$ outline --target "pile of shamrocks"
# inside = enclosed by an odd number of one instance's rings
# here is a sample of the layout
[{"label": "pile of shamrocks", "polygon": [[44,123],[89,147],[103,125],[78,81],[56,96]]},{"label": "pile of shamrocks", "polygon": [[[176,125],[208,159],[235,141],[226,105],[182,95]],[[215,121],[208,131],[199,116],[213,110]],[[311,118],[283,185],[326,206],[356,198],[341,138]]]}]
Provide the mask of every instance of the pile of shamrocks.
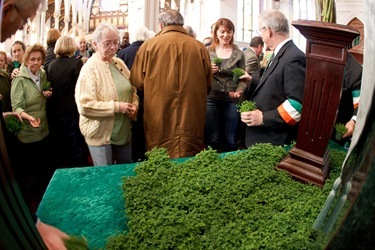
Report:
[{"label": "pile of shamrocks", "polygon": [[136,167],[136,176],[124,178],[124,191],[129,230],[108,239],[106,249],[311,249],[322,248],[327,241],[322,241],[322,236],[311,227],[325,201],[334,181],[338,177],[345,152],[331,150],[332,162],[330,176],[323,189],[313,185],[303,184],[294,180],[284,171],[278,171],[273,168],[288,154],[283,147],[266,144],[258,144],[246,150],[222,155],[211,149],[205,150],[184,162],[171,161],[163,148],[153,150],[147,153],[147,159]]}]

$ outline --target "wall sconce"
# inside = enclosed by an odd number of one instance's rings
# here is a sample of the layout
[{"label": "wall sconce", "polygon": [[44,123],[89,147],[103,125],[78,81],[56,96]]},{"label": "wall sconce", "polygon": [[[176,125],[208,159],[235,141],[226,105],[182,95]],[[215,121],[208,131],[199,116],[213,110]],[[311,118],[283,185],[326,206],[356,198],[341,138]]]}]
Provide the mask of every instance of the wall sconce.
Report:
[{"label": "wall sconce", "polygon": [[280,0],[274,0],[274,8],[278,10],[280,7]]}]

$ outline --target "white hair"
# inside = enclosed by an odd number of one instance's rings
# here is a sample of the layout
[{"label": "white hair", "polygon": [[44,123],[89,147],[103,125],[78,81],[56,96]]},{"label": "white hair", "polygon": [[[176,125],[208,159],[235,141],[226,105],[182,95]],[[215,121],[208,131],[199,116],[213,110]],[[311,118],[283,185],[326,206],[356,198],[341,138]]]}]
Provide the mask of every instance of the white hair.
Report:
[{"label": "white hair", "polygon": [[146,41],[148,38],[149,37],[148,34],[149,31],[147,27],[143,26],[138,26],[132,33],[131,31],[130,38],[131,42],[140,41]]},{"label": "white hair", "polygon": [[120,37],[118,29],[113,24],[106,22],[101,22],[96,28],[92,35],[92,41],[96,42],[97,43],[101,42],[103,35],[103,33],[108,33],[106,32],[112,31],[116,34],[117,34],[119,40]]}]

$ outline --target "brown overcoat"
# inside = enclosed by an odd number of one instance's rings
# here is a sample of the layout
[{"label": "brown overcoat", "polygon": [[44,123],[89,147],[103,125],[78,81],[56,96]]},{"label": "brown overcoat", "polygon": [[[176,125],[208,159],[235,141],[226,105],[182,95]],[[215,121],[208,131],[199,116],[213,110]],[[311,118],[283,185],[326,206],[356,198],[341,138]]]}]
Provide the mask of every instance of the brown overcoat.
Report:
[{"label": "brown overcoat", "polygon": [[147,152],[155,147],[166,147],[171,158],[193,156],[204,148],[204,134],[207,94],[211,87],[212,74],[210,57],[204,45],[199,41],[189,36],[182,26],[172,25],[164,28],[153,38],[143,43],[138,52],[132,67],[130,81],[140,90],[144,92],[144,127]]}]

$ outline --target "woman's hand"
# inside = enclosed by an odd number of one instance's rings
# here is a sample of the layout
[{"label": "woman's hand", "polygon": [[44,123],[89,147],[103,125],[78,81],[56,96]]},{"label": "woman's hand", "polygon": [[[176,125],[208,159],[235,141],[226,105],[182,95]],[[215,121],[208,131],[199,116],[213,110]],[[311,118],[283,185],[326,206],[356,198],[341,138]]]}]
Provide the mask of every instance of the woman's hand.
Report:
[{"label": "woman's hand", "polygon": [[43,94],[45,98],[47,98],[51,97],[52,93],[52,88],[50,88],[50,89],[46,91],[42,91]]},{"label": "woman's hand", "polygon": [[8,116],[14,116],[20,120],[22,123],[23,121],[21,115],[15,112],[3,112],[3,116],[4,118]]},{"label": "woman's hand", "polygon": [[20,68],[16,68],[12,71],[11,75],[11,79],[13,79],[19,74],[20,70]]},{"label": "woman's hand", "polygon": [[133,104],[131,104],[131,108],[129,109],[129,113],[128,117],[133,120],[134,119],[136,118],[138,109],[137,105]]},{"label": "woman's hand", "polygon": [[66,248],[64,243],[64,239],[68,239],[69,237],[66,233],[55,227],[51,225],[43,223],[44,222],[39,221],[37,224],[37,229],[46,246],[49,250],[65,250]]},{"label": "woman's hand", "polygon": [[30,116],[29,119],[30,124],[34,127],[39,127],[41,122],[40,119],[36,119],[35,117]]},{"label": "woman's hand", "polygon": [[229,94],[230,97],[233,98],[238,98],[242,96],[243,92],[244,91],[235,91],[237,92],[230,91]]},{"label": "woman's hand", "polygon": [[120,105],[120,113],[122,113],[126,115],[131,119],[135,118],[137,113],[137,106],[134,104],[125,102],[121,102]]},{"label": "woman's hand", "polygon": [[212,68],[212,73],[214,74],[220,72],[220,68],[215,64],[211,64]]},{"label": "woman's hand", "polygon": [[239,77],[240,81],[241,81],[247,84],[248,85],[251,83],[252,79],[252,77],[245,71],[244,70],[245,74]]}]

